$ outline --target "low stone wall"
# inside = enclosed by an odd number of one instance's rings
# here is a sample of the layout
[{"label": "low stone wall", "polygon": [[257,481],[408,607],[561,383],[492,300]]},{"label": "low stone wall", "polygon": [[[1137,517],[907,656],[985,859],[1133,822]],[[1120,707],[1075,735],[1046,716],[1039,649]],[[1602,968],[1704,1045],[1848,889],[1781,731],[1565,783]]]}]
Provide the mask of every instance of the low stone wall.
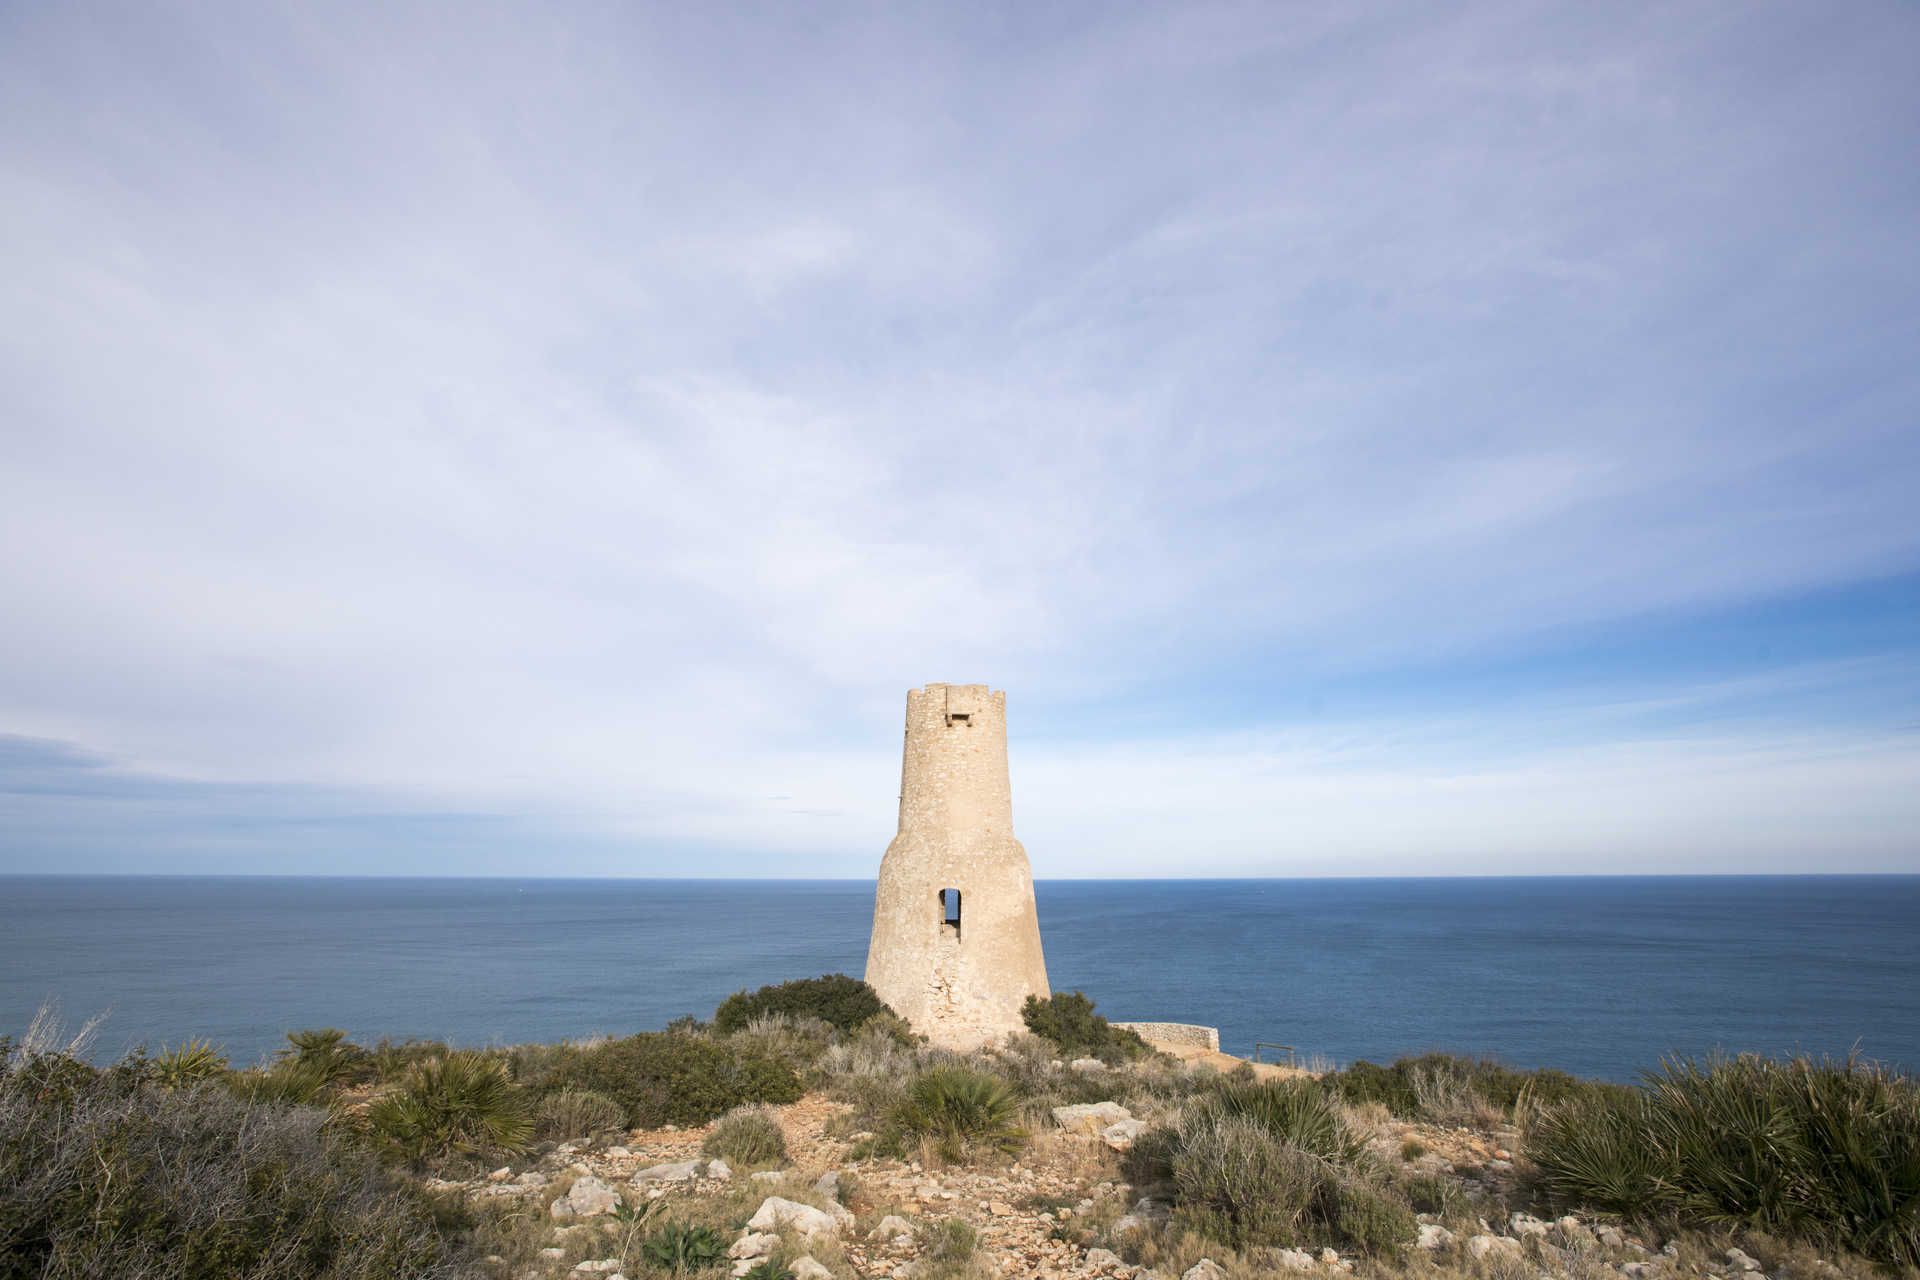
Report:
[{"label": "low stone wall", "polygon": [[1164,1049],[1199,1049],[1211,1052],[1219,1052],[1219,1033],[1217,1028],[1199,1025],[1162,1022],[1114,1022],[1114,1026],[1134,1031],[1152,1047]]}]

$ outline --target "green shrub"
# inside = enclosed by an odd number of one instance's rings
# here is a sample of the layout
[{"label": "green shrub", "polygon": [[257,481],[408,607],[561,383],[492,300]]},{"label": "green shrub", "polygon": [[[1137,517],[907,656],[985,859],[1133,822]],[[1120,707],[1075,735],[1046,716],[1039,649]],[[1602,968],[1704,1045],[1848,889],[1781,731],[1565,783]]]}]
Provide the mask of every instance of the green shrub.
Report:
[{"label": "green shrub", "polygon": [[398,1042],[382,1037],[367,1053],[367,1065],[374,1079],[383,1083],[399,1079],[415,1066],[429,1059],[444,1057],[452,1051],[451,1046],[441,1041],[410,1039]]},{"label": "green shrub", "polygon": [[708,1227],[669,1223],[654,1231],[641,1244],[641,1255],[650,1266],[676,1274],[685,1274],[716,1266],[725,1259],[726,1245],[716,1233]]},{"label": "green shrub", "polygon": [[1173,1161],[1179,1149],[1179,1135],[1176,1129],[1161,1127],[1148,1130],[1137,1137],[1131,1146],[1120,1156],[1120,1169],[1125,1180],[1138,1187],[1150,1187],[1172,1182],[1174,1176]]},{"label": "green shrub", "polygon": [[1362,1060],[1322,1077],[1320,1082],[1350,1104],[1380,1103],[1396,1116],[1409,1119],[1424,1118],[1447,1124],[1477,1118],[1477,1104],[1510,1116],[1523,1098],[1530,1107],[1546,1107],[1611,1087],[1579,1079],[1558,1070],[1525,1071],[1507,1067],[1491,1059],[1436,1053],[1399,1059],[1389,1067]]},{"label": "green shrub", "polygon": [[540,1098],[536,1111],[536,1132],[542,1137],[562,1140],[584,1138],[603,1131],[624,1127],[627,1114],[626,1108],[606,1095],[585,1089],[563,1089]]},{"label": "green shrub", "polygon": [[1463,1185],[1455,1179],[1437,1173],[1420,1173],[1400,1178],[1400,1186],[1407,1201],[1416,1212],[1448,1216],[1462,1210],[1469,1201]]},{"label": "green shrub", "polygon": [[1004,1081],[987,1073],[960,1066],[940,1066],[923,1072],[909,1084],[906,1093],[889,1118],[889,1128],[904,1138],[932,1140],[944,1158],[956,1160],[991,1151],[1009,1153],[1020,1149],[1028,1136],[1018,1123],[1019,1103],[1013,1091]]},{"label": "green shrub", "polygon": [[1405,1059],[1389,1068],[1362,1059],[1341,1070],[1321,1077],[1322,1085],[1336,1093],[1343,1101],[1356,1106],[1379,1103],[1395,1116],[1409,1119],[1418,1115],[1419,1102],[1407,1072],[1402,1069]]},{"label": "green shrub", "polygon": [[1172,1136],[1169,1158],[1178,1226],[1237,1248],[1294,1244],[1302,1240],[1330,1238],[1367,1253],[1388,1253],[1411,1241],[1418,1230],[1410,1207],[1394,1188],[1377,1180],[1364,1156],[1365,1146],[1340,1118],[1336,1104],[1308,1081],[1280,1082],[1284,1087],[1235,1080],[1190,1110]]},{"label": "green shrub", "polygon": [[1182,1122],[1172,1163],[1178,1223],[1202,1235],[1239,1248],[1291,1244],[1314,1203],[1327,1172],[1324,1162],[1285,1144],[1261,1124],[1240,1116],[1196,1115]]},{"label": "green shrub", "polygon": [[469,1274],[420,1192],[335,1128],[321,1109],[249,1102],[217,1086],[170,1088],[141,1083],[138,1071],[92,1071],[82,1064],[39,1061],[0,1067],[0,1277],[140,1276],[150,1280],[267,1280],[383,1280],[395,1276],[430,1278]]},{"label": "green shrub", "polygon": [[977,1249],[978,1239],[975,1229],[963,1219],[945,1218],[940,1220],[922,1222],[915,1230],[921,1256],[936,1268],[949,1267],[971,1261]]},{"label": "green shrub", "polygon": [[221,1080],[228,1072],[228,1059],[209,1042],[194,1038],[151,1059],[145,1066],[149,1076],[155,1083],[172,1088],[185,1088],[199,1083]]},{"label": "green shrub", "polygon": [[1391,1254],[1414,1241],[1418,1232],[1418,1224],[1411,1207],[1389,1188],[1352,1174],[1343,1174],[1329,1179],[1322,1187],[1323,1215],[1331,1229],[1350,1246],[1371,1254]]},{"label": "green shrub", "polygon": [[1428,1153],[1428,1149],[1425,1144],[1415,1139],[1407,1139],[1401,1144],[1400,1155],[1402,1160],[1408,1162],[1416,1161]]},{"label": "green shrub", "polygon": [[797,1280],[793,1270],[777,1254],[749,1268],[743,1275],[742,1280]]},{"label": "green shrub", "polygon": [[1366,1139],[1349,1126],[1332,1096],[1311,1080],[1295,1079],[1264,1082],[1227,1081],[1201,1103],[1202,1110],[1223,1116],[1240,1116],[1261,1126],[1279,1140],[1328,1161],[1343,1165],[1353,1164],[1366,1149]]},{"label": "green shrub", "polygon": [[417,1163],[435,1157],[487,1153],[514,1153],[524,1148],[534,1128],[526,1093],[511,1081],[504,1061],[481,1053],[458,1051],[416,1066],[403,1084],[377,1097],[365,1112],[368,1125],[377,1139],[400,1156]]},{"label": "green shrub", "polygon": [[707,1037],[662,1032],[640,1034],[575,1051],[558,1065],[546,1082],[548,1088],[585,1088],[611,1097],[625,1108],[627,1124],[651,1129],[667,1123],[701,1124],[745,1103],[784,1103],[798,1100],[803,1091],[799,1077],[784,1064]]},{"label": "green shrub", "polygon": [[1130,1060],[1146,1054],[1148,1046],[1135,1032],[1114,1027],[1103,1017],[1094,1012],[1094,1001],[1077,991],[1070,993],[1053,993],[1048,1001],[1029,995],[1022,1009],[1023,1020],[1031,1033],[1049,1041],[1063,1057],[1095,1057],[1110,1064]]},{"label": "green shrub", "polygon": [[270,1067],[239,1073],[229,1078],[229,1087],[239,1096],[255,1102],[284,1105],[322,1104],[333,1089],[333,1074],[328,1064],[288,1058],[275,1063]]},{"label": "green shrub", "polygon": [[804,1075],[811,1074],[839,1033],[830,1024],[815,1018],[776,1014],[755,1017],[746,1027],[729,1035],[728,1042],[738,1051],[780,1061],[796,1072]]},{"label": "green shrub", "polygon": [[1635,1216],[1664,1213],[1717,1225],[1744,1227],[1843,1247],[1897,1266],[1920,1266],[1920,1086],[1909,1077],[1861,1062],[1777,1061],[1745,1056],[1669,1062],[1638,1091],[1589,1094],[1545,1112],[1535,1124],[1528,1146],[1542,1187],[1553,1199]]},{"label": "green shrub", "polygon": [[745,1166],[777,1164],[784,1161],[787,1155],[784,1132],[773,1114],[762,1106],[750,1105],[734,1109],[715,1122],[702,1147],[703,1154],[721,1157],[733,1164]]},{"label": "green shrub", "polygon": [[279,1061],[293,1063],[322,1077],[326,1085],[331,1086],[361,1082],[372,1076],[372,1064],[366,1050],[347,1040],[345,1032],[334,1027],[288,1032],[289,1047],[280,1051]]},{"label": "green shrub", "polygon": [[772,1014],[818,1019],[843,1032],[850,1032],[880,1013],[893,1013],[866,982],[841,974],[834,974],[765,986],[752,993],[742,991],[727,998],[716,1010],[712,1028],[723,1035],[744,1029],[757,1018]]}]

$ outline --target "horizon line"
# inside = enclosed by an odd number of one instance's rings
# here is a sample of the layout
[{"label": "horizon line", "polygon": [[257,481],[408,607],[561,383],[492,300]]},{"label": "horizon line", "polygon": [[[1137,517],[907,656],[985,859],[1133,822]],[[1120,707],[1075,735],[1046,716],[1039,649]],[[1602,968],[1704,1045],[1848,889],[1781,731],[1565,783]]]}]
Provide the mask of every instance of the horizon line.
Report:
[{"label": "horizon line", "polygon": [[[586,875],[566,876],[501,873],[439,874],[288,872],[68,872],[0,871],[0,880],[50,879],[131,880],[282,880],[478,881],[873,884],[878,877],[713,876]],[[1619,873],[1589,872],[1332,875],[1149,876],[1064,876],[1034,877],[1034,883],[1203,883],[1237,882],[1505,880],[1788,879],[1920,879],[1920,871],[1691,872],[1687,871]]]}]

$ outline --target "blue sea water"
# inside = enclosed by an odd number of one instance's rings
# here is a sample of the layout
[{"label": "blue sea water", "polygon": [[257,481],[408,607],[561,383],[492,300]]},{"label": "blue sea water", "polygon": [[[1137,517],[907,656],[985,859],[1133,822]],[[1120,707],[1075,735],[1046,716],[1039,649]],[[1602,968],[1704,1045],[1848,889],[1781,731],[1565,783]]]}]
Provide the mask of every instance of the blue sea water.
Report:
[{"label": "blue sea water", "polygon": [[[1036,888],[1049,972],[1056,990],[1085,989],[1109,1017],[1217,1024],[1227,1049],[1246,1054],[1257,1040],[1282,1042],[1342,1063],[1438,1049],[1493,1054],[1511,1063],[1627,1080],[1666,1054],[1734,1050],[1864,1054],[1920,1071],[1920,877],[1661,878],[1045,881]],[[270,1053],[288,1029],[331,1024],[360,1039],[430,1037],[480,1045],[655,1029],[679,1014],[707,1015],[732,990],[831,971],[862,972],[872,903],[870,882],[26,877],[0,879],[0,1033],[18,1033],[45,999],[57,999],[70,1022],[110,1010],[94,1056],[203,1035],[244,1063]]]}]

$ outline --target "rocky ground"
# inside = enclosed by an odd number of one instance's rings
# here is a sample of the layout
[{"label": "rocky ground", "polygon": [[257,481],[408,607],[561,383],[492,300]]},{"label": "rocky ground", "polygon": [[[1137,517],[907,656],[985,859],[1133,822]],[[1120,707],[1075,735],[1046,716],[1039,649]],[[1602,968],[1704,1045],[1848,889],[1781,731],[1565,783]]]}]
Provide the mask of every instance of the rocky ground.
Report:
[{"label": "rocky ground", "polygon": [[[909,1160],[851,1158],[860,1134],[840,1135],[845,1107],[817,1094],[775,1110],[790,1154],[781,1169],[737,1170],[700,1154],[706,1128],[646,1130],[596,1141],[566,1143],[471,1181],[437,1184],[514,1211],[517,1247],[490,1260],[506,1280],[643,1275],[636,1242],[666,1220],[749,1225],[728,1233],[731,1274],[740,1275],[778,1247],[799,1280],[859,1277],[1035,1277],[1044,1280],[1219,1280],[1296,1273],[1465,1274],[1485,1280],[1610,1280],[1834,1280],[1843,1270],[1803,1250],[1773,1249],[1765,1261],[1723,1239],[1690,1238],[1657,1243],[1614,1224],[1565,1217],[1549,1222],[1507,1207],[1521,1202],[1511,1133],[1381,1121],[1371,1142],[1379,1158],[1458,1180],[1466,1208],[1445,1218],[1423,1214],[1418,1241],[1395,1261],[1346,1257],[1329,1248],[1261,1250],[1248,1257],[1200,1253],[1196,1244],[1139,1246],[1156,1235],[1167,1208],[1138,1196],[1120,1177],[1118,1153],[1143,1126],[1115,1103],[1062,1109],[1017,1160],[991,1167],[938,1167]],[[963,1264],[940,1258],[935,1227],[949,1218],[966,1222],[977,1235],[977,1250]],[[1155,1266],[1129,1263],[1145,1254]]]}]

